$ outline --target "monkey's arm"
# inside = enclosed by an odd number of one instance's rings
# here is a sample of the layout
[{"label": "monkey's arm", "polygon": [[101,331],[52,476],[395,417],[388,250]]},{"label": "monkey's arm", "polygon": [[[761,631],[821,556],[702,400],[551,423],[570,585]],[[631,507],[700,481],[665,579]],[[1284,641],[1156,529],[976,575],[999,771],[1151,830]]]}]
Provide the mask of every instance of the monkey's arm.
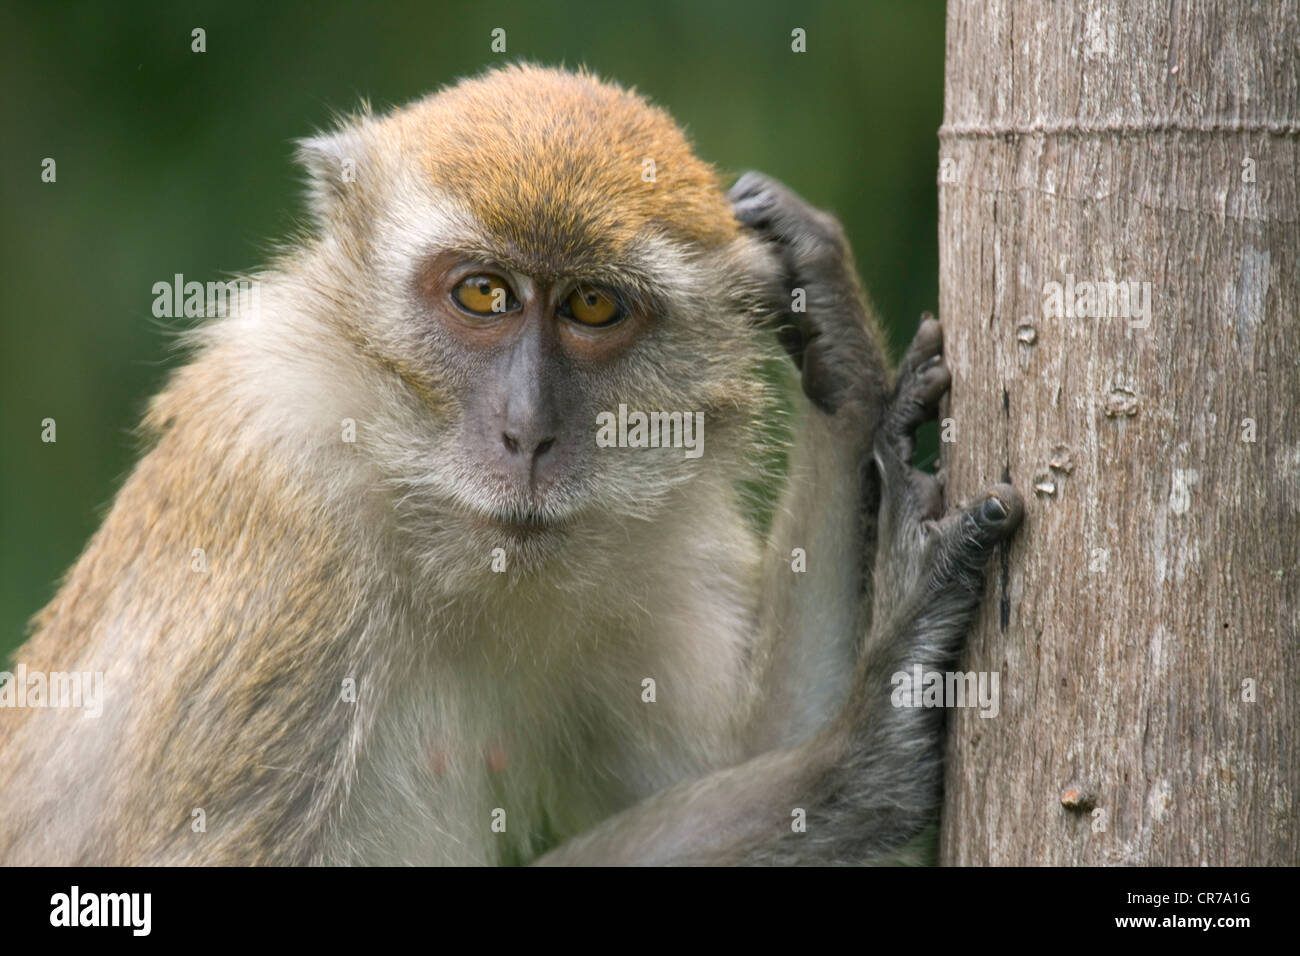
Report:
[{"label": "monkey's arm", "polygon": [[[849,701],[828,726],[796,746],[763,754],[739,765],[669,789],[629,809],[540,859],[542,864],[860,863],[874,861],[903,846],[936,816],[941,795],[941,708],[895,706],[892,675],[920,666],[925,672],[953,667],[982,590],[982,570],[994,547],[1014,531],[1023,511],[1018,493],[1010,486],[998,485],[972,507],[943,516],[942,492],[935,477],[909,468],[916,427],[931,414],[949,379],[939,356],[941,337],[937,321],[925,321],[905,359],[896,396],[877,432],[874,457],[881,476],[879,545],[874,574],[876,593],[891,603],[877,609],[863,655],[854,670]],[[803,818],[807,830],[794,826]]]},{"label": "monkey's arm", "polygon": [[847,699],[862,637],[870,623],[872,590],[870,561],[875,553],[879,479],[871,457],[873,440],[887,406],[893,379],[878,324],[867,303],[844,231],[835,218],[812,207],[787,187],[759,173],[746,173],[729,193],[737,219],[776,252],[781,269],[781,287],[777,292],[778,335],[801,373],[802,391],[795,399],[800,413],[785,488],[776,509],[765,553],[754,659],[754,710],[745,717],[744,736],[750,754],[793,745],[825,726]]},{"label": "monkey's arm", "polygon": [[746,753],[755,754],[796,744],[825,726],[847,699],[861,641],[870,616],[869,560],[875,549],[875,521],[862,512],[865,504],[878,495],[878,479],[862,465],[870,456],[845,435],[867,431],[866,426],[809,408],[802,419],[791,455],[787,481],[773,517],[772,531],[765,545],[754,661],[752,711],[743,719]]}]

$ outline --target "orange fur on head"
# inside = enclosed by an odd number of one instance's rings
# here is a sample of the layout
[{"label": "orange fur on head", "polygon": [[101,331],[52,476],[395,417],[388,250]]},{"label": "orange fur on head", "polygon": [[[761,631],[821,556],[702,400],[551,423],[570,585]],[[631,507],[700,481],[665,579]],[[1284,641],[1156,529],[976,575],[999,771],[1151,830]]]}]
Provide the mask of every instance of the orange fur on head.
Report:
[{"label": "orange fur on head", "polygon": [[575,73],[517,64],[459,83],[390,117],[403,141],[419,153],[433,181],[463,200],[481,223],[511,246],[525,272],[537,276],[577,272],[593,262],[615,255],[637,236],[655,232],[709,246],[731,241],[740,231],[726,202],[716,170],[694,156],[688,140],[668,115],[633,92],[602,81],[587,72]]}]

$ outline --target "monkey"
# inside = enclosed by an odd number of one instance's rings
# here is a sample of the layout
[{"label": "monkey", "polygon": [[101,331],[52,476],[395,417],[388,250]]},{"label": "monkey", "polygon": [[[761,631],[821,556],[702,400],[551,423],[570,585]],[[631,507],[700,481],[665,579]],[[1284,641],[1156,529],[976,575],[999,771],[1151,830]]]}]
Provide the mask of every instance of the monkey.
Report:
[{"label": "monkey", "polygon": [[[893,861],[936,816],[942,788],[942,710],[892,706],[891,674],[954,665],[982,594],[986,561],[1020,524],[1024,505],[1014,486],[999,483],[964,507],[947,508],[939,477],[912,467],[916,434],[950,386],[939,321],[926,317],[895,371],[840,222],[773,178],[746,172],[729,189],[666,112],[635,91],[589,73],[516,63],[469,78],[380,116],[367,107],[299,145],[311,222],[253,281],[257,300],[182,333],[189,355],[146,409],[142,456],[15,658],[29,672],[102,672],[102,713],[93,720],[65,707],[0,709],[0,860],[7,864],[252,865],[490,864],[587,865],[867,864]],[[698,457],[669,442],[597,444],[596,422],[621,408],[703,417]],[[755,517],[745,481],[781,485],[767,528]],[[776,421],[790,424],[780,473],[765,459]]]}]

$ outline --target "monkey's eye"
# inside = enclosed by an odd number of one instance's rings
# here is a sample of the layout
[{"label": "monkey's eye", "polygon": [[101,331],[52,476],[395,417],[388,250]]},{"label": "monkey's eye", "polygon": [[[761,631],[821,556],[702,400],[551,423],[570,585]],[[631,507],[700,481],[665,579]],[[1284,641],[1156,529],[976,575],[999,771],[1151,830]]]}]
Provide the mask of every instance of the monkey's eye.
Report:
[{"label": "monkey's eye", "polygon": [[622,318],[622,309],[617,299],[611,294],[592,287],[578,286],[561,305],[560,314],[589,327],[600,327],[612,325]]},{"label": "monkey's eye", "polygon": [[489,274],[476,274],[462,280],[452,289],[452,295],[457,304],[474,315],[485,316],[510,312],[518,308],[519,304],[510,287],[504,280],[497,276]]}]

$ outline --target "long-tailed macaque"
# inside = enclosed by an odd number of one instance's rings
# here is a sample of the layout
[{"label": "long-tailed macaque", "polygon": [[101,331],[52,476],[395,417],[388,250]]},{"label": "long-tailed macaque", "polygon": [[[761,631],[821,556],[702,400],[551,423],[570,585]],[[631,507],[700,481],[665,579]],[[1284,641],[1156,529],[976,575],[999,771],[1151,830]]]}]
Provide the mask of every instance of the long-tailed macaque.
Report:
[{"label": "long-tailed macaque", "polygon": [[[0,861],[11,864],[489,864],[851,863],[888,861],[935,816],[941,795],[941,709],[894,706],[892,675],[953,666],[980,596],[987,556],[1021,521],[1021,498],[1001,484],[964,509],[946,511],[938,478],[911,467],[915,433],[949,386],[938,321],[924,320],[896,373],[890,368],[840,224],[768,177],[745,173],[728,193],[667,115],[634,93],[586,74],[515,65],[468,80],[383,117],[365,113],[301,144],[315,228],[253,277],[256,299],[187,333],[192,353],[147,410],[148,448],[13,664],[29,674],[102,673],[102,714],[55,706],[0,707]],[[783,481],[768,530],[743,489]],[[789,414],[789,468],[771,467],[772,426]],[[801,380],[791,400],[764,370],[777,360]]]}]

